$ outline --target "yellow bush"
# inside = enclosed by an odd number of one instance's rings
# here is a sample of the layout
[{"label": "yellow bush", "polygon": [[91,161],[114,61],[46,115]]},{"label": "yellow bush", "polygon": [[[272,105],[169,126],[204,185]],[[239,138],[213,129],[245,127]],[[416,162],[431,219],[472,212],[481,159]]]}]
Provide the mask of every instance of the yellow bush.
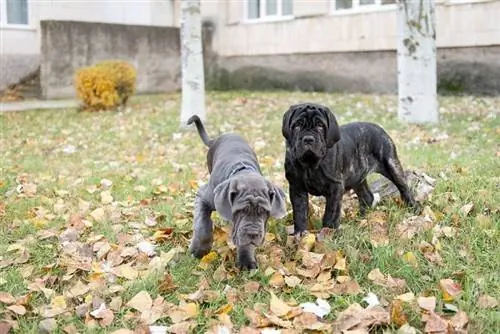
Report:
[{"label": "yellow bush", "polygon": [[75,77],[75,85],[78,98],[82,101],[84,110],[94,111],[114,109],[120,106],[125,106],[129,97],[135,93],[136,85],[136,70],[132,65],[124,61],[116,60],[107,60],[94,65],[77,70]]}]

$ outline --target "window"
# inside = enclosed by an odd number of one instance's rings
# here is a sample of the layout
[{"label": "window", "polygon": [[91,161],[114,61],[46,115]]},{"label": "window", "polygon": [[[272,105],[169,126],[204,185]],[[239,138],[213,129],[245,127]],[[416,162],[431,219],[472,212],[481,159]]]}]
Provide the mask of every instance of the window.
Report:
[{"label": "window", "polygon": [[4,25],[27,26],[29,23],[28,4],[28,0],[0,0],[0,24]]},{"label": "window", "polygon": [[246,17],[248,20],[275,19],[285,18],[293,16],[293,0],[246,0]]},{"label": "window", "polygon": [[374,10],[394,7],[388,5],[395,5],[397,0],[331,0],[332,2],[333,12],[351,11]]}]

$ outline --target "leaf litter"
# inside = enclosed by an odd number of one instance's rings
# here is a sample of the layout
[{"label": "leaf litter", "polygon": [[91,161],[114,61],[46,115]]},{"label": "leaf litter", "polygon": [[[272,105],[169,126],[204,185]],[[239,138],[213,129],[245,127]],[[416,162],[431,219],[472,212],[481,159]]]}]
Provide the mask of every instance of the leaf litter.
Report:
[{"label": "leaf litter", "polygon": [[[108,176],[88,184],[85,178],[94,172],[84,160],[75,173],[64,171],[59,176],[19,173],[5,203],[0,201],[0,217],[17,200],[40,199],[42,204],[33,209],[29,223],[36,227],[35,240],[51,242],[56,259],[55,264],[39,268],[34,267],[32,261],[35,256],[23,239],[9,245],[7,255],[0,257],[0,268],[20,267],[28,288],[27,293],[39,296],[42,304],[31,305],[32,298],[0,291],[0,304],[5,308],[9,323],[0,322],[1,326],[14,326],[20,316],[39,317],[41,330],[53,330],[57,320],[76,313],[86,325],[111,327],[121,315],[153,332],[190,333],[197,327],[196,318],[208,314],[207,330],[215,333],[240,332],[306,331],[331,332],[335,329],[364,332],[393,322],[406,331],[412,328],[406,324],[403,305],[416,305],[420,307],[427,331],[440,330],[444,323],[458,330],[465,328],[468,321],[466,314],[459,309],[454,309],[452,318],[441,315],[431,304],[432,296],[415,296],[408,288],[405,281],[376,268],[365,278],[351,276],[352,253],[339,249],[326,248],[325,244],[336,238],[336,232],[326,229],[306,234],[290,252],[290,239],[274,232],[266,234],[266,247],[258,253],[261,273],[268,273],[263,281],[253,277],[240,286],[234,286],[232,280],[240,274],[234,267],[234,247],[228,239],[230,231],[214,224],[214,249],[197,264],[193,276],[199,276],[198,288],[186,293],[183,281],[176,281],[170,271],[186,258],[192,215],[192,204],[196,188],[206,176],[204,166],[176,161],[167,163],[176,172],[168,175],[169,179],[157,179],[165,156],[174,157],[183,151],[190,158],[204,155],[203,147],[187,151],[186,139],[196,135],[181,133],[174,136],[172,145],[167,148],[156,138],[147,136],[151,152],[126,148],[126,153],[108,152],[105,158],[99,152],[110,148],[99,144],[90,147],[95,155],[89,162],[103,167],[103,175],[109,167],[119,172],[123,169],[119,161],[109,161],[115,153],[131,165],[124,178],[128,182],[139,181],[127,197],[120,194],[121,181]],[[423,214],[404,217],[394,225],[384,209],[374,209],[358,228],[368,230],[372,247],[385,247],[398,238],[417,242],[416,247],[400,253],[409,266],[418,266],[420,254],[432,264],[440,263],[441,240],[454,237],[460,232],[452,226],[443,226],[438,216],[427,207]],[[257,149],[262,155],[263,168],[278,182],[285,181],[281,171],[282,157],[271,156],[266,147],[270,145],[262,134],[253,138]],[[418,202],[432,201],[437,180],[424,173],[412,171],[406,175],[411,185],[415,186]],[[263,294],[269,297],[260,304],[247,305],[244,311],[250,326],[237,328],[231,311],[246,294]],[[142,289],[126,299],[123,292],[129,290],[132,282],[156,274],[159,296]],[[460,298],[461,288],[454,280],[443,278],[439,285],[442,300],[449,304]],[[240,112],[248,107],[270,109],[266,102],[249,99],[239,99],[226,106],[217,103],[214,107]],[[479,224],[488,225],[491,218],[489,212],[480,212],[476,205],[468,203],[460,205],[459,214],[464,217],[475,215]],[[149,208],[154,202],[171,205],[176,214],[166,219]],[[353,194],[346,194],[343,217],[354,217],[356,203]],[[499,302],[493,297],[484,294],[476,301],[481,308],[496,308]],[[298,289],[311,301],[300,303],[286,296]],[[312,199],[311,221],[318,220],[323,207]],[[247,123],[243,120],[222,124],[221,130],[237,129]],[[176,177],[189,168],[197,178],[181,182]],[[148,173],[142,162],[151,162],[153,180],[141,179],[141,173]],[[377,191],[386,200],[395,193],[388,184]],[[342,311],[332,305],[340,298],[350,301]],[[58,182],[51,198],[47,197],[47,182]],[[447,138],[434,135],[426,138],[425,143],[435,143]],[[367,289],[374,286],[390,293],[386,295],[375,294]],[[67,137],[78,137],[85,142],[85,133],[67,132]],[[120,120],[118,125],[111,126],[111,131],[117,131],[129,125]],[[64,229],[52,229],[58,220],[67,223]],[[426,231],[432,231],[433,239],[421,240]],[[224,303],[211,310],[211,303],[223,299]],[[169,302],[164,299],[168,295],[175,295],[177,302]],[[103,226],[109,227],[114,237],[101,231]],[[76,190],[82,190],[82,198],[74,198]],[[19,219],[12,226],[19,226],[25,223]],[[363,301],[367,307],[356,304],[353,300]],[[87,144],[77,144],[79,153]],[[66,142],[62,147],[74,145]],[[132,332],[123,328],[122,333]]]}]

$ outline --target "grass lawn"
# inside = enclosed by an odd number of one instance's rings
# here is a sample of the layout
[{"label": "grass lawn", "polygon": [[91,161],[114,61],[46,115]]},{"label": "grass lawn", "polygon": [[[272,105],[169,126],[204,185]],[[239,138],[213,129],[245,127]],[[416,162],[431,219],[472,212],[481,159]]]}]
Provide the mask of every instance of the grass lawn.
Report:
[{"label": "grass lawn", "polygon": [[[373,121],[383,125],[394,139],[404,168],[424,172],[437,180],[420,225],[412,225],[411,213],[394,200],[385,200],[364,219],[356,214],[356,203],[346,203],[341,235],[320,237],[313,243],[302,244],[302,252],[290,245],[287,230],[292,218],[271,221],[265,245],[258,251],[259,271],[241,273],[234,268],[234,250],[227,240],[228,229],[214,212],[216,240],[212,253],[201,262],[186,254],[190,233],[194,195],[198,186],[207,180],[206,149],[194,128],[179,129],[180,95],[135,97],[125,112],[80,113],[75,110],[32,111],[0,114],[1,145],[0,184],[0,315],[0,332],[37,333],[41,330],[57,333],[147,333],[147,325],[167,326],[172,333],[229,333],[221,328],[237,333],[259,333],[256,327],[282,328],[282,333],[302,333],[306,327],[337,333],[344,329],[390,333],[407,323],[400,333],[412,333],[410,326],[422,332],[441,332],[454,326],[459,333],[498,333],[500,326],[500,211],[500,98],[440,97],[441,123],[437,126],[403,125],[397,118],[396,96],[350,95],[310,93],[266,93],[232,92],[207,94],[208,119],[207,130],[210,136],[233,130],[245,136],[256,151],[266,177],[288,190],[283,170],[284,140],[281,134],[281,117],[290,104],[310,100],[332,107],[340,124],[356,120]],[[331,309],[321,322],[307,313],[299,314],[299,303],[314,302],[319,298],[327,300]],[[364,298],[372,292],[380,304],[369,308]],[[319,230],[321,215],[311,215],[312,226]],[[401,237],[411,229],[415,234],[410,238]]]}]

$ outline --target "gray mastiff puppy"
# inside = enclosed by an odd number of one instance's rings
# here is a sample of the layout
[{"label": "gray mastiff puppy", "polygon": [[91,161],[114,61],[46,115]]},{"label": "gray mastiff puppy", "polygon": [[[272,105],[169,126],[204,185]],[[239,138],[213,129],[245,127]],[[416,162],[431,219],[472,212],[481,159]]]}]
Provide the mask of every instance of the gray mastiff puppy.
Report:
[{"label": "gray mastiff puppy", "polygon": [[211,213],[216,210],[224,220],[232,222],[231,238],[237,249],[237,263],[243,269],[257,269],[255,254],[255,248],[263,243],[267,226],[267,222],[270,216],[278,219],[284,217],[286,212],[285,194],[282,189],[265,179],[262,175],[258,161],[254,152],[244,139],[236,134],[224,134],[215,139],[209,138],[201,121],[198,116],[194,115],[188,120],[187,124],[195,123],[199,134],[204,144],[209,147],[207,158],[207,165],[210,176],[209,182],[201,186],[197,192],[194,207],[194,222],[193,235],[190,246],[190,252],[199,259],[211,250],[213,242],[213,223],[211,219]]},{"label": "gray mastiff puppy", "polygon": [[416,202],[405,180],[403,170],[397,154],[395,145],[387,133],[378,125],[366,122],[354,122],[339,127],[335,117],[328,107],[313,103],[294,104],[285,112],[282,122],[282,134],[286,140],[285,174],[289,185],[289,192],[293,210],[294,232],[296,236],[301,236],[307,229],[308,194],[325,197],[326,203],[322,226],[338,229],[340,225],[341,203],[344,192],[353,189],[357,195],[360,205],[360,214],[365,214],[366,210],[373,205],[375,199],[366,181],[367,176],[373,172],[380,173],[397,186],[404,203],[419,210],[419,206]]}]

